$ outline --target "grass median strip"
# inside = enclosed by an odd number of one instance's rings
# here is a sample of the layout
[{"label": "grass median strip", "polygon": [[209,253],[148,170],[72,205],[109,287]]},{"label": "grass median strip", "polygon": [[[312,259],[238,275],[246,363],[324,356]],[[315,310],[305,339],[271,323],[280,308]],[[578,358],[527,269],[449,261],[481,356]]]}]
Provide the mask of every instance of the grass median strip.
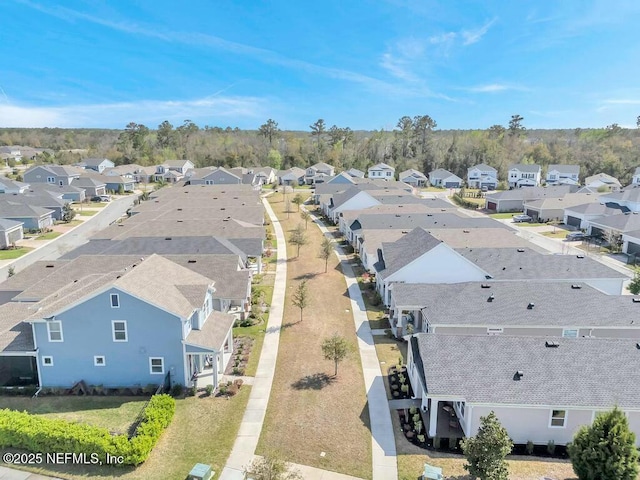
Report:
[{"label": "grass median strip", "polygon": [[[317,227],[310,221],[305,232],[308,243],[300,247],[300,256],[296,258],[296,248],[288,245],[287,289],[276,371],[269,404],[257,454],[263,454],[275,446],[285,455],[287,461],[365,478],[371,478],[371,436],[363,376],[357,350],[340,364],[337,377],[333,376],[333,362],[324,359],[321,346],[324,339],[337,332],[356,348],[356,340],[350,302],[347,295],[345,282],[335,256],[330,256],[328,273],[324,273],[325,267],[324,261],[318,257],[323,236]],[[288,220],[282,195],[278,193],[269,199],[280,220],[287,240],[299,223],[304,223],[294,205]],[[302,311],[304,320],[300,321],[300,310],[291,304],[291,298],[297,286],[305,279],[310,293],[310,305]]]}]

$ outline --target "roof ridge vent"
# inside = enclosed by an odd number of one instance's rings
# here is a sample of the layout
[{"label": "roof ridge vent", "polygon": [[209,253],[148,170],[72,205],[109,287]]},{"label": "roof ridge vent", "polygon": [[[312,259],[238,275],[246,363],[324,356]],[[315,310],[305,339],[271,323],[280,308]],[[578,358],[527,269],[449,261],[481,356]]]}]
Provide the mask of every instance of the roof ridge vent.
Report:
[{"label": "roof ridge vent", "polygon": [[487,288],[491,288],[491,285],[489,284],[481,284],[481,288],[485,289]]},{"label": "roof ridge vent", "polygon": [[559,347],[559,343],[555,341],[551,341],[547,340],[546,342],[545,340],[545,347],[548,348],[557,348]]},{"label": "roof ridge vent", "polygon": [[523,248],[519,248],[518,247],[517,252],[521,253],[525,252],[525,249]]},{"label": "roof ridge vent", "polygon": [[532,310],[535,306],[535,304],[533,302],[529,302],[527,306],[527,309]]},{"label": "roof ridge vent", "polygon": [[579,284],[572,284],[571,287],[573,289],[580,289],[583,287]]}]

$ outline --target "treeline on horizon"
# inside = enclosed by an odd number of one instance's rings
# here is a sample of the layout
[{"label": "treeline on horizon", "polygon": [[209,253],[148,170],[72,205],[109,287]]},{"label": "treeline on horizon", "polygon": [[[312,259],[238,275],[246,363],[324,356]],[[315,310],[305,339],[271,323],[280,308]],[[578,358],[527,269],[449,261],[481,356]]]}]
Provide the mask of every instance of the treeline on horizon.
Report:
[{"label": "treeline on horizon", "polygon": [[202,129],[189,120],[176,127],[166,120],[154,129],[132,122],[123,129],[1,128],[0,145],[19,145],[50,149],[53,153],[46,152],[38,157],[38,161],[63,164],[71,164],[88,157],[106,157],[118,164],[154,165],[170,159],[189,159],[198,167],[214,166],[239,167],[271,166],[277,169],[308,166],[320,161],[334,165],[338,170],[355,168],[365,171],[369,166],[381,162],[394,166],[398,172],[411,168],[427,173],[437,168],[444,168],[465,179],[468,167],[484,162],[497,169],[500,178],[505,179],[509,165],[516,163],[534,163],[546,167],[551,164],[577,164],[581,166],[581,179],[602,171],[617,178],[624,184],[629,183],[636,167],[640,166],[640,116],[637,129],[625,129],[616,124],[597,129],[569,129],[527,130],[521,115],[513,115],[506,126],[494,125],[484,130],[438,130],[436,121],[427,115],[400,118],[394,130],[354,131],[348,127],[328,126],[322,118],[310,126],[308,132],[280,130],[276,121],[270,118],[256,130],[246,130],[206,126]]}]

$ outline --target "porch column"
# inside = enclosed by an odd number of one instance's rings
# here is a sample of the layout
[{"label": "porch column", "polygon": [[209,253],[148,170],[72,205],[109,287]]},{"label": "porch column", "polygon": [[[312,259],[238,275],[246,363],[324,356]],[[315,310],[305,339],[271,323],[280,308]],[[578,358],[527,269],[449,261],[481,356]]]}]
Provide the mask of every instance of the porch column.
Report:
[{"label": "porch column", "polygon": [[439,406],[439,401],[431,399],[430,403],[429,414],[429,429],[428,436],[432,438],[436,437],[437,423],[437,418]]}]

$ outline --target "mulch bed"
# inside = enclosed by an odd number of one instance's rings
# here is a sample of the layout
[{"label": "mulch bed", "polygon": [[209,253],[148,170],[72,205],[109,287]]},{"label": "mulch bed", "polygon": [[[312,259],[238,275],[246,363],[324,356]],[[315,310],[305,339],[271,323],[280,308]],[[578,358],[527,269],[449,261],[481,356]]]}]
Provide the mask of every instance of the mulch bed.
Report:
[{"label": "mulch bed", "polygon": [[246,367],[250,357],[254,342],[254,339],[246,336],[239,336],[234,338],[233,347],[234,354],[225,371],[225,375],[244,375]]}]

